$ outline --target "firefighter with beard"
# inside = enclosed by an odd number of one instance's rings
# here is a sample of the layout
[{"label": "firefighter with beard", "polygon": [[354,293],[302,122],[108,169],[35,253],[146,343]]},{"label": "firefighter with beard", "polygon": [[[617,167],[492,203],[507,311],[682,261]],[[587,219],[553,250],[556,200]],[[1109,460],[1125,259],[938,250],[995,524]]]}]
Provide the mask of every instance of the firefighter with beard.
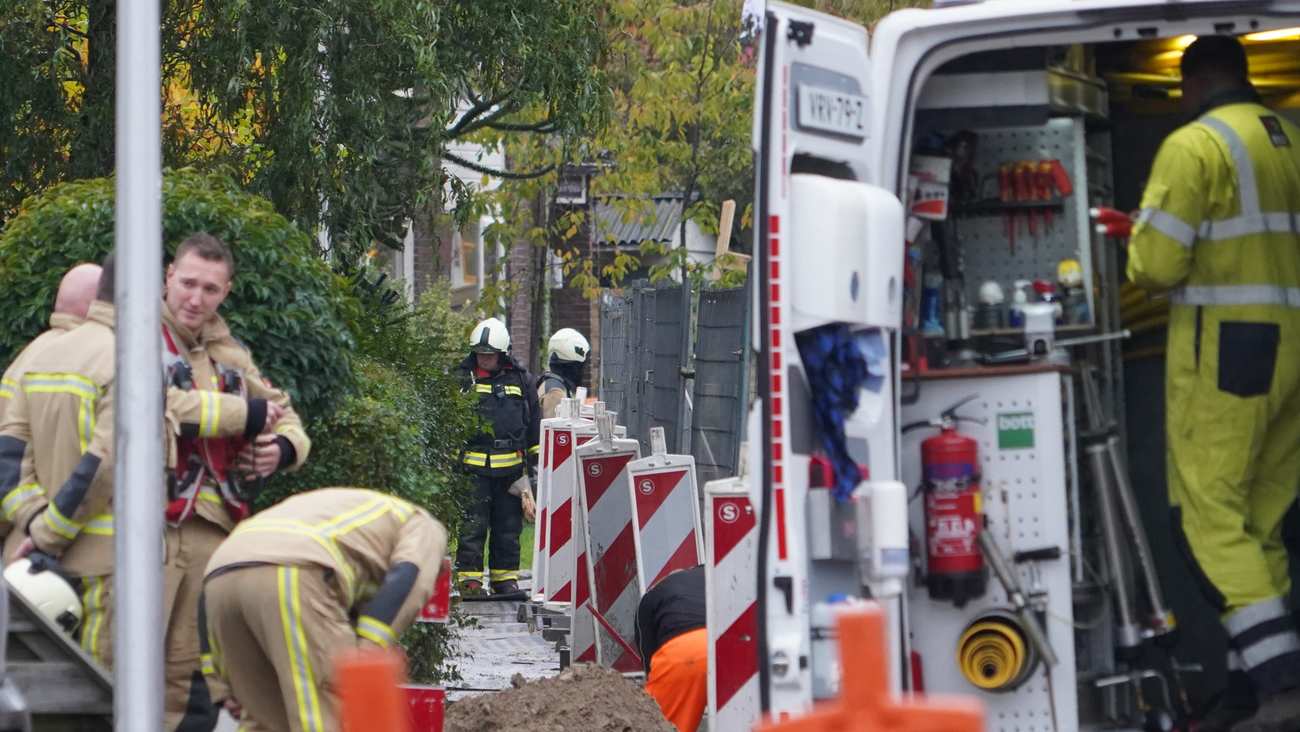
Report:
[{"label": "firefighter with beard", "polygon": [[462,524],[456,559],[458,585],[462,594],[473,595],[484,593],[484,546],[487,541],[490,554],[490,588],[495,595],[518,593],[519,541],[524,516],[522,495],[529,491],[527,484],[536,464],[540,414],[532,380],[526,370],[509,354],[510,337],[505,324],[491,317],[475,326],[469,342],[471,352],[460,366],[465,389],[478,395],[478,411],[485,429],[469,440],[462,457],[462,465],[475,479],[475,495]]}]

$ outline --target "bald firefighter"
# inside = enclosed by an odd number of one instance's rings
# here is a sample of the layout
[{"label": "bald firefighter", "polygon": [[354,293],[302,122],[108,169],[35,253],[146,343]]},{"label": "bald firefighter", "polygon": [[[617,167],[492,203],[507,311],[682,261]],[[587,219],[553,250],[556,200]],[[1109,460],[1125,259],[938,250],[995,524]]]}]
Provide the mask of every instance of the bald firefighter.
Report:
[{"label": "bald firefighter", "polygon": [[462,594],[482,594],[486,589],[483,582],[484,546],[490,536],[489,555],[491,591],[496,594],[518,593],[519,541],[524,515],[522,495],[530,494],[529,476],[536,466],[539,430],[539,408],[531,376],[509,353],[510,337],[504,323],[494,317],[480,322],[471,333],[469,356],[459,365],[465,389],[478,395],[478,413],[484,424],[483,431],[471,438],[462,456],[463,467],[473,476],[476,492],[466,513],[459,538],[456,560],[459,587]]},{"label": "bald firefighter", "polygon": [[446,529],[424,510],[391,495],[356,488],[327,488],[295,495],[239,524],[214,554],[207,568],[200,623],[204,668],[215,697],[241,719],[241,731],[333,732],[338,729],[338,703],[330,680],[336,654],[359,645],[390,648],[431,596],[447,544]]},{"label": "bald firefighter", "polygon": [[[15,553],[19,557],[31,555],[36,565],[57,561],[67,575],[81,580],[83,612],[79,639],[84,650],[109,669],[113,660],[113,624],[112,577],[114,566],[113,469],[115,374],[113,265],[111,257],[105,260],[96,299],[90,306],[85,323],[57,337],[28,364],[0,429],[0,492],[7,496],[29,484],[48,487],[49,499],[42,490],[30,493],[17,508],[14,523],[25,527],[28,535]],[[168,389],[166,412],[170,432],[256,435],[279,415],[279,407],[228,395],[209,404],[177,389]]]},{"label": "bald firefighter", "polygon": [[1218,610],[1229,637],[1235,667],[1260,696],[1256,712],[1251,701],[1206,720],[1198,730],[1300,730],[1300,637],[1286,606],[1291,587],[1281,528],[1284,515],[1296,500],[1300,447],[1300,129],[1261,103],[1248,79],[1246,54],[1238,40],[1224,36],[1203,36],[1186,49],[1181,60],[1184,104],[1198,117],[1166,138],[1155,159],[1129,245],[1128,275],[1138,286],[1170,292],[1166,377],[1168,485],[1175,531],[1207,599]]},{"label": "bald firefighter", "polygon": [[[169,480],[164,575],[164,611],[166,620],[165,729],[211,730],[216,715],[201,670],[196,621],[204,571],[214,551],[239,521],[250,515],[249,500],[259,482],[279,470],[297,468],[307,459],[311,444],[287,393],[271,385],[261,374],[246,346],[237,340],[218,311],[230,292],[235,271],[234,256],[225,242],[208,234],[197,232],[180,243],[166,273],[162,314],[162,358],[169,386],[215,405],[217,395],[228,395],[276,406],[279,418],[265,434],[214,435],[209,432],[190,432],[179,435],[176,466]],[[205,412],[210,419],[220,418],[220,410]]]},{"label": "bald firefighter", "polygon": [[[98,264],[84,263],[72,267],[61,279],[47,330],[41,333],[19,352],[4,373],[0,385],[0,424],[2,424],[10,401],[31,361],[39,356],[58,336],[78,326],[84,321],[90,306],[96,295],[101,269]],[[26,496],[41,489],[33,483],[6,496],[0,510],[4,517],[0,521],[0,534],[4,535],[4,557],[6,565],[13,557],[14,553],[25,536],[23,530],[13,530],[14,513]]]},{"label": "bald firefighter", "polygon": [[587,361],[590,349],[587,339],[577,330],[570,328],[563,328],[553,333],[548,343],[548,367],[538,381],[537,389],[541,412],[541,419],[555,418],[557,407],[562,399],[573,397],[582,381],[583,371]]}]

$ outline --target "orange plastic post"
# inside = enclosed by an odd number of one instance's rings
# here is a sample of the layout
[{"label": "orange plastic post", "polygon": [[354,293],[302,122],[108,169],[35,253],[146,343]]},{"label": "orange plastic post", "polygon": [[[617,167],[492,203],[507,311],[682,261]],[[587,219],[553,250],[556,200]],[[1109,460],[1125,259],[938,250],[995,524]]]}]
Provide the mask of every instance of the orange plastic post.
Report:
[{"label": "orange plastic post", "polygon": [[410,718],[406,700],[400,684],[404,682],[405,672],[402,659],[395,653],[374,649],[348,651],[339,656],[335,663],[342,732],[410,732]]},{"label": "orange plastic post", "polygon": [[878,607],[842,611],[837,623],[840,642],[841,670],[841,693],[839,699],[818,704],[811,713],[797,719],[760,725],[759,732],[982,732],[984,728],[983,706],[976,700],[965,697],[932,695],[913,699],[896,699],[889,689],[884,615]]}]

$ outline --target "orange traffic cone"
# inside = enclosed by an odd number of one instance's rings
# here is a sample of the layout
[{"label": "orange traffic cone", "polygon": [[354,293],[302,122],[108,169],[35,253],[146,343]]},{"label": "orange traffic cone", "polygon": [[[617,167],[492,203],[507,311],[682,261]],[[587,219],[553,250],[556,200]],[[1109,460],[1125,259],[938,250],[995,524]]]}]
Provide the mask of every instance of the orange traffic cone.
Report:
[{"label": "orange traffic cone", "polygon": [[395,653],[372,649],[353,651],[340,655],[336,661],[336,675],[339,691],[341,726],[342,732],[410,732],[410,719],[404,694],[399,685],[405,681],[405,669],[401,657]]},{"label": "orange traffic cone", "polygon": [[876,607],[841,611],[837,621],[842,671],[840,699],[818,704],[810,714],[793,720],[766,723],[759,727],[759,732],[982,732],[984,728],[982,705],[976,700],[963,697],[928,696],[923,699],[896,699],[889,689],[886,655],[887,645],[883,613]]}]

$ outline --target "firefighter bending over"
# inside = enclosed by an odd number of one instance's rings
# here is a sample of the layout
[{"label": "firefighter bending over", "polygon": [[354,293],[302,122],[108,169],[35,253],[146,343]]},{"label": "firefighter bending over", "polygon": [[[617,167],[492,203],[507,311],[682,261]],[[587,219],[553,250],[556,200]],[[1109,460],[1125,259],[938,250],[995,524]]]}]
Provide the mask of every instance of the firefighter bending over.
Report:
[{"label": "firefighter bending over", "polygon": [[484,543],[489,542],[490,583],[493,594],[518,593],[519,541],[524,516],[521,495],[529,490],[526,483],[535,467],[538,449],[539,413],[537,398],[529,373],[509,354],[510,336],[504,324],[494,317],[480,322],[471,333],[469,355],[460,365],[465,388],[478,395],[478,413],[486,429],[469,440],[461,461],[475,480],[475,493],[467,509],[459,538],[456,561],[459,590],[466,595],[483,594]]},{"label": "firefighter bending over", "polygon": [[391,495],[355,488],[325,488],[292,496],[240,523],[216,551],[207,567],[198,620],[203,669],[214,697],[240,719],[240,729],[250,732],[334,732],[339,729],[337,700],[332,680],[335,655],[358,646],[391,648],[431,596],[446,548],[447,530],[424,510]]}]

